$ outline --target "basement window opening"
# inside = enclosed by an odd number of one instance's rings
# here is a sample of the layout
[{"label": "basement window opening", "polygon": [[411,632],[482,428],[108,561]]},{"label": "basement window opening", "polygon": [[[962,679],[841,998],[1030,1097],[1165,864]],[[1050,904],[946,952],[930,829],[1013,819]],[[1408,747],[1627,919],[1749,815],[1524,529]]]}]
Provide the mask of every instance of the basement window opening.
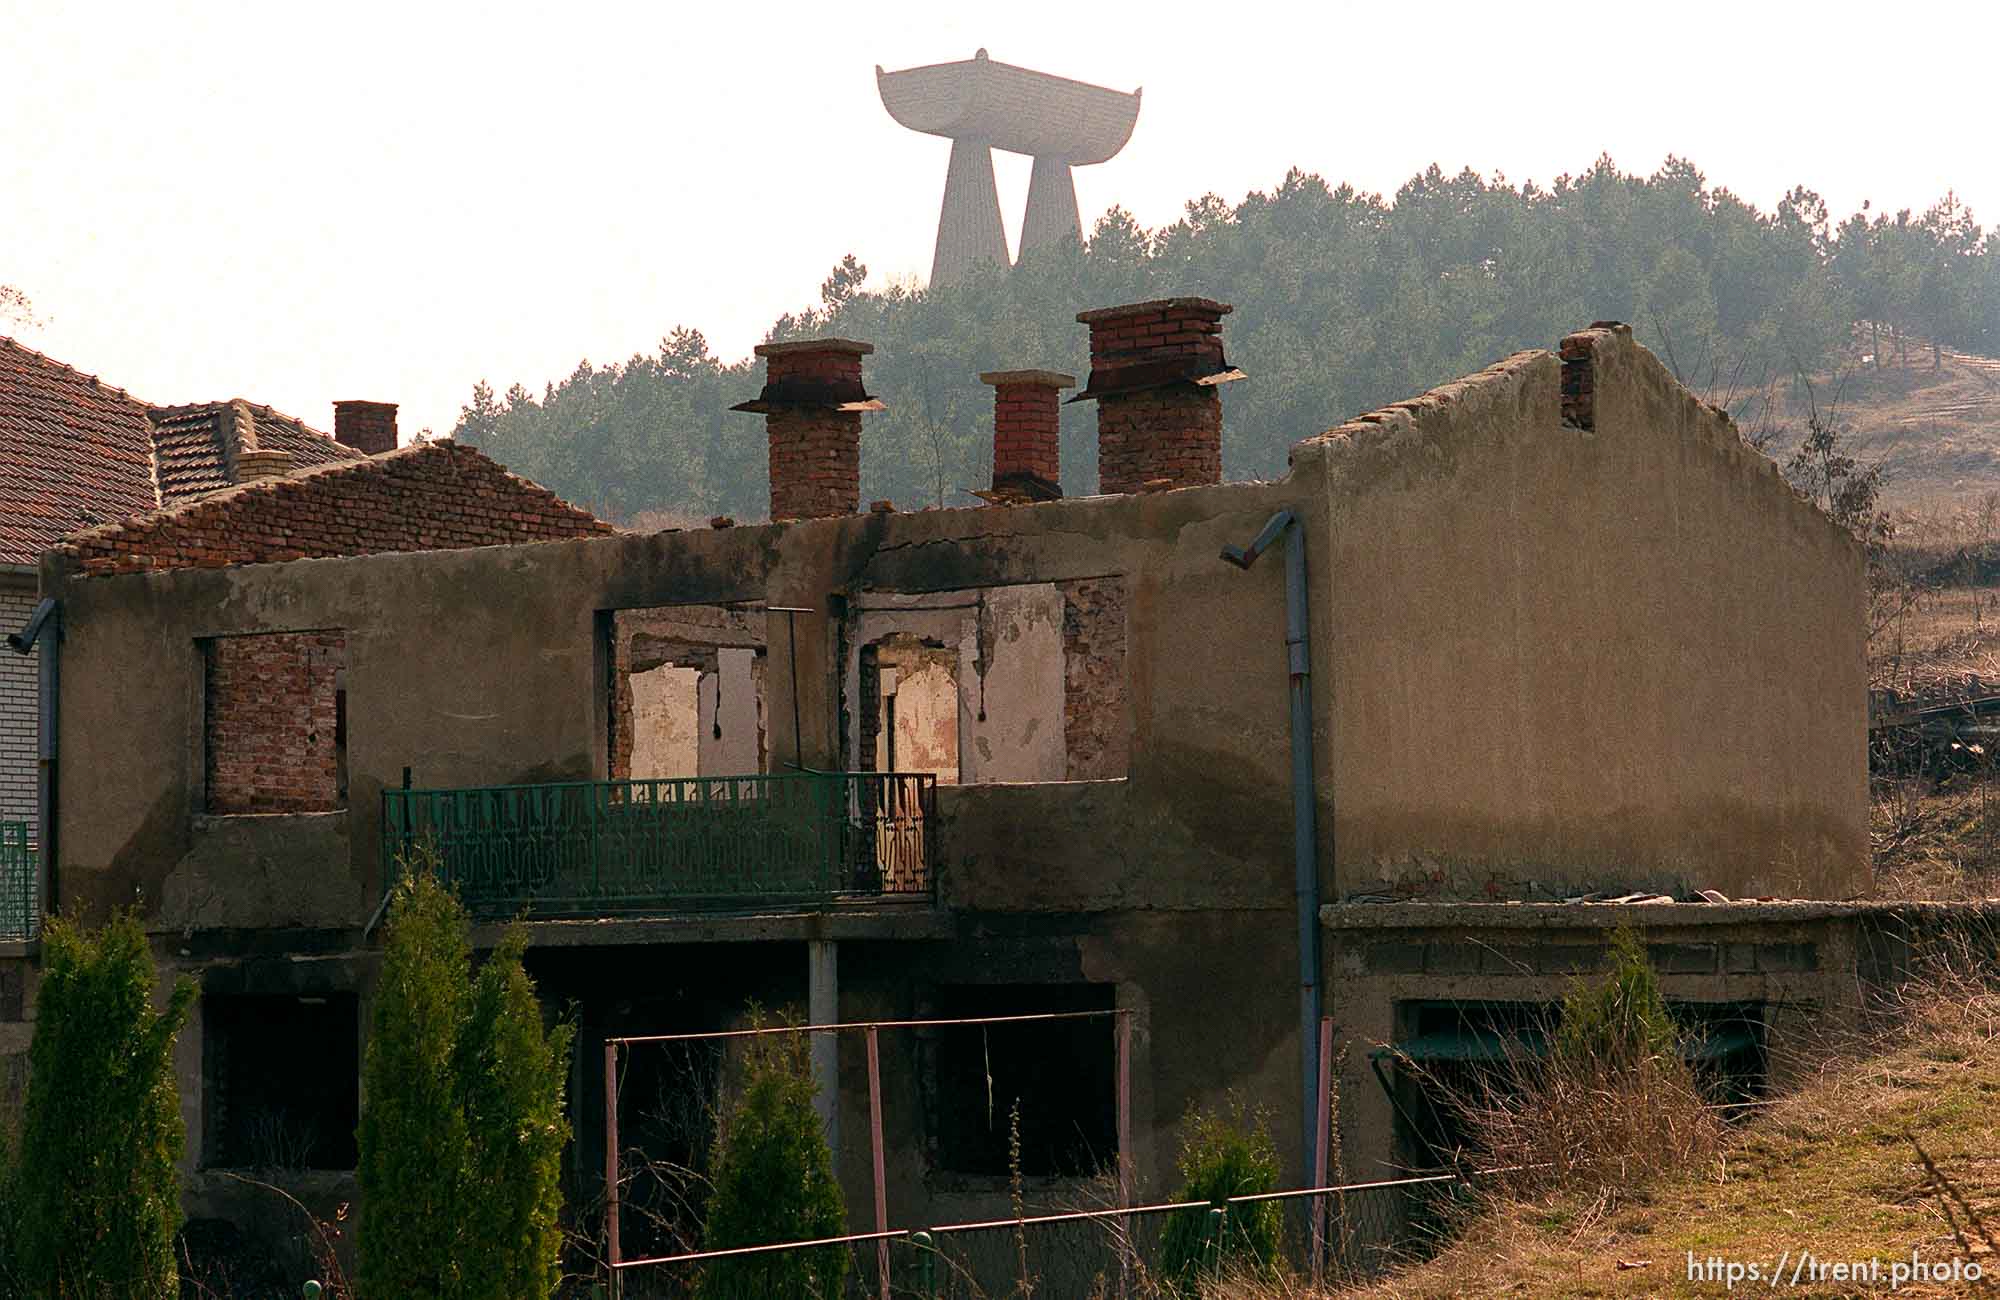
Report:
[{"label": "basement window opening", "polygon": [[[1393,1107],[1395,1156],[1402,1167],[1419,1171],[1456,1167],[1480,1151],[1464,1106],[1516,1093],[1520,1067],[1545,1054],[1560,1022],[1560,1003],[1478,1002],[1401,1003],[1397,1010],[1397,1047],[1372,1053],[1371,1064]],[[1669,1001],[1668,1010],[1680,1034],[1681,1051],[1704,1097],[1712,1104],[1751,1101],[1765,1095],[1769,1073],[1763,1004],[1755,1003],[1700,1003]]]},{"label": "basement window opening", "polygon": [[[1103,1015],[1060,1020],[939,1027],[929,1039],[934,1168],[946,1173],[1003,1178],[1010,1174],[1010,1128],[1015,1105],[1020,1112],[1020,1167],[1024,1177],[1089,1177],[1114,1164],[1117,1154],[1115,1051],[1115,1016]],[[1113,1010],[1116,992],[1110,984],[957,986],[938,989],[937,1016],[947,1018]]]},{"label": "basement window opening", "polygon": [[310,996],[210,995],[203,999],[204,1168],[349,1171],[355,1167],[360,1063],[357,996],[349,992]]}]

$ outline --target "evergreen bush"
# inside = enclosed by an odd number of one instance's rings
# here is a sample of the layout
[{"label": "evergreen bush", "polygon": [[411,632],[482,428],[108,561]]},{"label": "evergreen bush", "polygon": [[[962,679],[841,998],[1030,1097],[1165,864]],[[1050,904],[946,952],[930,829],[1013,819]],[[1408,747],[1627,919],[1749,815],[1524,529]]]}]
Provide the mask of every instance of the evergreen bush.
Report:
[{"label": "evergreen bush", "polygon": [[1550,1053],[1554,1067],[1628,1074],[1646,1060],[1664,1063],[1678,1061],[1676,1032],[1642,941],[1630,927],[1621,926],[1610,938],[1608,971],[1600,979],[1577,982],[1566,995]]},{"label": "evergreen bush", "polygon": [[1249,1112],[1233,1097],[1226,1111],[1190,1113],[1177,1166],[1182,1181],[1174,1200],[1207,1202],[1204,1207],[1173,1211],[1164,1227],[1161,1251],[1162,1271],[1167,1285],[1180,1296],[1197,1296],[1203,1277],[1249,1275],[1268,1278],[1277,1271],[1283,1212],[1275,1200],[1228,1207],[1218,1242],[1211,1209],[1230,1198],[1276,1191],[1280,1173],[1277,1151],[1262,1115]]},{"label": "evergreen bush", "polygon": [[358,1132],[360,1199],[357,1282],[360,1294],[448,1300],[546,1300],[558,1280],[561,1152],[569,1137],[564,1105],[571,1027],[546,1031],[532,983],[521,966],[524,933],[513,928],[472,980],[469,918],[455,896],[438,880],[436,856],[421,848],[395,884],[386,921],[384,960],[364,1066],[364,1103]]},{"label": "evergreen bush", "polygon": [[185,1139],[173,1066],[174,1045],[196,994],[191,981],[177,981],[162,1011],[152,1010],[157,976],[144,930],[134,914],[122,911],[98,931],[59,917],[47,926],[19,1151],[7,1193],[22,1293],[56,1300],[165,1299],[179,1295],[173,1240],[181,1220],[179,1166]]},{"label": "evergreen bush", "polygon": [[[745,1039],[741,1097],[717,1137],[703,1248],[708,1250],[842,1235],[845,1230],[845,1210],[827,1142],[814,1106],[816,1091],[806,1034],[781,1033]],[[697,1290],[698,1300],[831,1300],[840,1295],[850,1261],[846,1247],[832,1246],[810,1250],[777,1252],[715,1261],[704,1271]]]},{"label": "evergreen bush", "polygon": [[459,1037],[457,1073],[462,1091],[469,1144],[469,1187],[464,1224],[471,1247],[459,1263],[464,1294],[469,1297],[547,1297],[560,1281],[562,1152],[570,1137],[564,1093],[574,1026],[563,1021],[545,1030],[541,1008],[521,961],[526,932],[514,926],[481,969],[473,987],[468,1018]]}]

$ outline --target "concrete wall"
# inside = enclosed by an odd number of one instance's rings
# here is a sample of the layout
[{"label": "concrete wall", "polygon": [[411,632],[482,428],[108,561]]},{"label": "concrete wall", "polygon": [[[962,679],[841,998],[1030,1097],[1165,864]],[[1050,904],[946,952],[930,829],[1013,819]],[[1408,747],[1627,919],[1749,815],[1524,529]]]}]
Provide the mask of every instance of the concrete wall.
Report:
[{"label": "concrete wall", "polygon": [[1698,404],[1626,330],[1593,330],[1595,428],[1563,423],[1558,360],[1532,352],[1296,447],[1293,476],[1321,485],[1323,547],[1314,551],[1313,588],[1334,636],[1315,653],[1316,688],[1329,692],[1334,710],[1322,763],[1338,892],[1555,897],[1591,884],[1716,888],[1727,894],[1848,898],[1867,890],[1863,564],[1858,545],[1797,497],[1717,412]]},{"label": "concrete wall", "polygon": [[[1163,876],[1185,871],[1227,893],[1254,877],[1281,906],[1289,894],[1282,605],[1277,568],[1242,575],[1214,558],[1224,542],[1244,540],[1294,488],[1243,484],[1146,497],[884,516],[455,552],[410,553],[126,577],[50,576],[67,602],[63,861],[66,899],[96,910],[136,897],[157,918],[165,895],[196,875],[211,882],[229,921],[176,918],[179,923],[257,925],[257,917],[229,900],[231,880],[254,872],[249,845],[291,833],[317,857],[335,837],[343,858],[315,871],[313,924],[360,926],[378,898],[379,793],[409,766],[418,787],[487,785],[602,776],[607,755],[600,611],[694,602],[800,604],[822,612],[798,617],[800,724],[808,764],[835,766],[844,700],[834,655],[842,622],[833,608],[887,594],[953,593],[1121,574],[1132,610],[1126,660],[1133,782],[1161,823],[1152,834],[1217,856],[1157,864]],[[307,821],[199,817],[201,638],[310,628],[345,634],[349,808],[330,814],[338,831]],[[771,615],[765,682],[774,766],[791,756],[789,643],[782,616]],[[1037,694],[1060,719],[1063,692],[1051,681]],[[285,907],[271,922],[303,924],[298,907]]]}]

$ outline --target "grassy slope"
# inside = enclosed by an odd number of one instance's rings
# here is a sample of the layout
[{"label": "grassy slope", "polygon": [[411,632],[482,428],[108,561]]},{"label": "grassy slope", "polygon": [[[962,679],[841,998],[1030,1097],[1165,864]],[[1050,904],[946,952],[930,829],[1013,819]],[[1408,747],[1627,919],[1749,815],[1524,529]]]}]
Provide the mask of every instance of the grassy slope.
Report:
[{"label": "grassy slope", "polygon": [[[1815,376],[1812,395],[1823,413],[1831,406],[1849,437],[1847,450],[1883,467],[1885,504],[1902,509],[1969,504],[2000,487],[2000,360],[1945,351],[1938,367],[1929,347],[1911,346],[1905,366],[1893,354],[1882,367],[1861,363],[1867,346],[1860,341],[1839,371]],[[1791,431],[1793,442],[1805,424],[1806,404],[1786,384],[1774,384],[1768,391],[1769,409],[1754,408],[1750,425],[1772,424]],[[1782,461],[1787,438],[1771,449]]]},{"label": "grassy slope", "polygon": [[[1834,1065],[1734,1135],[1719,1159],[1649,1189],[1601,1196],[1570,1194],[1538,1203],[1507,1205],[1481,1221],[1445,1255],[1358,1294],[1373,1300],[1437,1300],[1465,1296],[1545,1298],[1724,1294],[1723,1284],[1686,1280],[1686,1252],[1771,1265],[1786,1251],[1812,1250],[1821,1259],[1907,1258],[1914,1247],[1929,1261],[1959,1254],[1907,1136],[1914,1136],[2000,1233],[2000,1002],[1977,997],[1939,1000],[1905,1041],[1857,1061]],[[1860,1295],[1853,1285],[1783,1287],[1788,1296]],[[1900,1296],[1966,1295],[1967,1291],[1904,1286]],[[1973,1256],[2000,1271],[2000,1264],[1982,1250]]]}]

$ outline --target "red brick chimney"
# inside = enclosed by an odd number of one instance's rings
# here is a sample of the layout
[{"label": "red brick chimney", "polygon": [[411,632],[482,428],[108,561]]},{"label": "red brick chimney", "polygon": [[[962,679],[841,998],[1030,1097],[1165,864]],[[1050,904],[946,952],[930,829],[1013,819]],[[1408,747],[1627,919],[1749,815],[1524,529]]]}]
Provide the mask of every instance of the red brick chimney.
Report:
[{"label": "red brick chimney", "polygon": [[883,405],[864,391],[861,359],[875,350],[871,344],[836,337],[757,345],[753,353],[766,361],[766,382],[758,398],[735,405],[730,409],[765,414],[769,441],[770,515],[773,521],[825,518],[855,513],[859,505],[859,455],[862,412],[883,410]]},{"label": "red brick chimney", "polygon": [[1077,384],[1074,376],[1051,371],[1030,369],[981,373],[980,381],[995,388],[993,477],[991,491],[977,494],[990,501],[1019,504],[1060,499],[1060,392]]},{"label": "red brick chimney", "polygon": [[361,400],[335,401],[335,440],[368,456],[396,449],[398,445],[397,420],[398,404]]},{"label": "red brick chimney", "polygon": [[1071,401],[1097,400],[1100,493],[1132,493],[1151,483],[1182,487],[1220,483],[1222,413],[1216,386],[1246,376],[1227,362],[1222,351],[1220,318],[1233,310],[1231,305],[1199,297],[1177,297],[1078,313],[1077,320],[1090,328],[1092,370],[1087,388]]}]

